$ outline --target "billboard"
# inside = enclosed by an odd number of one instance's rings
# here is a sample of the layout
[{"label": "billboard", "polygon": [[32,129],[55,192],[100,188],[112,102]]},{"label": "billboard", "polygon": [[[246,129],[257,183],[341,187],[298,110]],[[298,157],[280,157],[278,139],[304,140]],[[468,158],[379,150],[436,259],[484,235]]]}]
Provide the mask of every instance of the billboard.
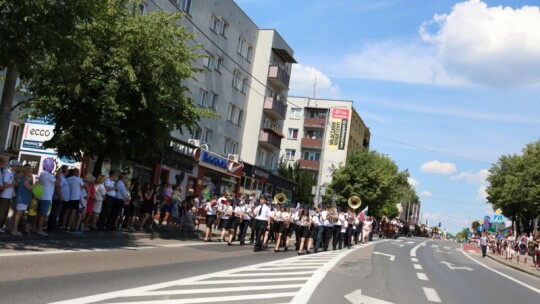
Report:
[{"label": "billboard", "polygon": [[56,150],[51,148],[44,148],[44,142],[52,138],[54,134],[54,123],[49,120],[37,118],[39,119],[27,119],[23,131],[19,156],[19,161],[24,165],[28,164],[31,166],[33,175],[39,175],[42,170],[42,163],[45,158],[52,157],[56,163],[55,169],[56,169],[63,165],[67,165],[70,168],[81,168],[81,163],[65,157],[58,157]]},{"label": "billboard", "polygon": [[329,137],[328,144],[330,149],[335,150],[345,150],[345,145],[346,145],[348,125],[350,112],[350,109],[338,108],[333,108],[331,112],[330,123]]}]

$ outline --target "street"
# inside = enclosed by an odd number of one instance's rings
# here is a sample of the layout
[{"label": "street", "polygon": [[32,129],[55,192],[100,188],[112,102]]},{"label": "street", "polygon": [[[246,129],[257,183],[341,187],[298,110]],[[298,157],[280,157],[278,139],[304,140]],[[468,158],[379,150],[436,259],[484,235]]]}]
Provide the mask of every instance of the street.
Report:
[{"label": "street", "polygon": [[0,291],[3,303],[251,303],[512,303],[537,303],[540,296],[540,279],[514,270],[474,253],[462,251],[459,243],[411,238],[401,238],[396,240],[377,240],[367,245],[358,245],[351,249],[298,256],[295,251],[275,253],[271,250],[254,254],[250,246],[229,246],[219,243],[202,243],[198,241],[186,241],[141,239],[118,245],[97,240],[88,240],[83,243],[74,242],[70,247],[40,247],[35,244],[12,246],[5,244],[0,252]]}]

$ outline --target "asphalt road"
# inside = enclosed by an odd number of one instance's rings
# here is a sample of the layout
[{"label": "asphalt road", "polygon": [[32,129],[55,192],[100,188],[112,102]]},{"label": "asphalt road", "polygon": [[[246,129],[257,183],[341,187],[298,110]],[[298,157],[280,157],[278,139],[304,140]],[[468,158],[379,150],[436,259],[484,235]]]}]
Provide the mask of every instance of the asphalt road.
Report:
[{"label": "asphalt road", "polygon": [[254,253],[249,246],[230,246],[218,243],[203,243],[199,241],[147,240],[114,241],[106,242],[97,240],[63,246],[61,241],[46,247],[40,243],[16,244],[4,244],[0,250],[0,303],[221,303],[313,303],[317,304],[342,303],[502,303],[540,303],[540,280],[474,254],[461,252],[459,245],[451,242],[401,238],[397,240],[383,240],[349,249],[299,256],[295,252],[277,253],[271,251]]}]

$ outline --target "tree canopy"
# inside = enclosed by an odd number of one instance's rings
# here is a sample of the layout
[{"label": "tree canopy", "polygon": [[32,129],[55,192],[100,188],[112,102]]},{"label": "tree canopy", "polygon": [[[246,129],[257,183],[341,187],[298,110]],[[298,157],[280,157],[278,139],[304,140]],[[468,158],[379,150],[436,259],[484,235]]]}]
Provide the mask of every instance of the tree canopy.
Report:
[{"label": "tree canopy", "polygon": [[157,155],[167,144],[171,131],[185,127],[190,129],[196,126],[201,115],[216,117],[209,112],[198,108],[185,94],[188,90],[184,83],[201,70],[192,65],[199,56],[196,52],[197,46],[188,45],[194,34],[177,24],[183,14],[154,11],[144,14],[128,1],[107,0],[105,9],[95,13],[91,22],[82,24],[76,34],[68,39],[74,39],[79,47],[69,55],[61,56],[50,54],[34,68],[29,78],[29,89],[34,97],[24,106],[26,113],[34,117],[46,117],[55,122],[55,135],[45,146],[57,148],[60,155],[80,159],[82,153],[100,158],[108,156],[114,159],[140,159]]},{"label": "tree canopy", "polygon": [[540,215],[540,141],[528,144],[523,150],[521,155],[502,155],[496,163],[489,170],[490,174],[487,179],[490,184],[486,190],[488,194],[488,200],[493,206],[493,210],[500,208],[505,216],[511,219],[515,222],[518,234],[522,231],[529,232],[533,231],[533,220]]},{"label": "tree canopy", "polygon": [[[66,0],[62,1],[46,0],[23,1],[19,0],[0,0],[0,70],[6,69],[6,74],[0,106],[0,117],[9,117],[12,110],[13,100],[18,75],[24,82],[32,71],[44,58],[53,54],[68,54],[73,48],[76,40],[65,38],[72,36],[81,24],[90,20],[93,12],[101,11],[103,7],[103,1],[97,0]],[[9,125],[9,119],[0,119],[0,142],[5,142]],[[0,153],[5,147],[0,145]]]},{"label": "tree canopy", "polygon": [[388,216],[396,215],[397,209],[395,205],[398,201],[406,199],[408,191],[414,191],[408,183],[407,178],[409,175],[407,171],[399,171],[397,166],[392,160],[387,157],[382,155],[375,151],[362,150],[354,153],[347,159],[346,165],[334,172],[332,181],[325,196],[325,200],[328,204],[334,194],[337,196],[337,206],[346,206],[349,197],[355,195],[360,197],[362,201],[361,210],[368,206],[370,215],[380,216],[384,214]]},{"label": "tree canopy", "polygon": [[298,184],[293,194],[293,198],[295,202],[299,202],[305,204],[311,204],[312,200],[311,192],[312,188],[315,184],[315,182],[309,173],[305,170],[300,169],[299,163],[288,164],[287,162],[282,159],[279,164],[278,169],[279,175],[292,181]]}]

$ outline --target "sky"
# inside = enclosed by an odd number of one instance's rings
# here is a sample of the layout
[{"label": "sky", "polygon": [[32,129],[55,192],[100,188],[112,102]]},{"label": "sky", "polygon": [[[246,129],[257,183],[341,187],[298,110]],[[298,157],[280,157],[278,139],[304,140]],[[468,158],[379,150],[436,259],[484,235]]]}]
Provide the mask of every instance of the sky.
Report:
[{"label": "sky", "polygon": [[315,77],[317,81],[315,97],[322,98],[351,100],[371,132],[370,148],[390,156],[402,170],[410,171],[410,181],[421,198],[422,219],[433,225],[438,224],[452,232],[458,232],[471,221],[495,214],[486,199],[488,169],[504,154],[520,153],[525,145],[540,139],[540,0],[475,0],[463,1],[441,0],[293,0],[235,0],[259,27],[276,29],[292,48],[298,64],[293,66],[289,96],[312,96]]}]

